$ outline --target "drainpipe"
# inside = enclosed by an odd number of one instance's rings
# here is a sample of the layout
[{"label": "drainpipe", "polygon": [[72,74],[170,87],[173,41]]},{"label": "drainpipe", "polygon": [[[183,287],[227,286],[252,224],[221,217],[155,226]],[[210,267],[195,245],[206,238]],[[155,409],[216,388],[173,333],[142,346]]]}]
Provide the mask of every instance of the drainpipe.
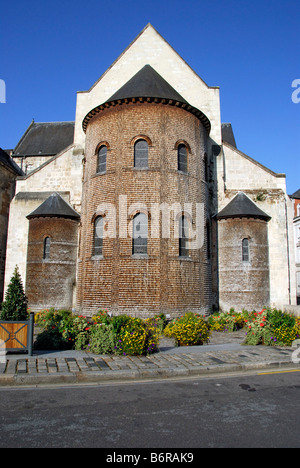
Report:
[{"label": "drainpipe", "polygon": [[287,251],[288,269],[288,282],[289,300],[289,305],[291,305],[291,288],[290,269],[290,259],[289,244],[289,240],[288,221],[287,203],[286,196],[285,198],[285,208],[286,226],[287,245]]}]

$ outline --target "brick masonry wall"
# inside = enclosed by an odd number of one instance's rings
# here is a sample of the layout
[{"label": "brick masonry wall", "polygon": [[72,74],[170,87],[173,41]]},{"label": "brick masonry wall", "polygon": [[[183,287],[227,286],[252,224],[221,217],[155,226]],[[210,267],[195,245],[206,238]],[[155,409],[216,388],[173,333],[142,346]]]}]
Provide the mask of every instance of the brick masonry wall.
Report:
[{"label": "brick masonry wall", "polygon": [[[101,308],[107,308],[114,313],[129,313],[133,315],[146,316],[161,312],[177,315],[188,310],[203,312],[210,307],[209,263],[207,260],[206,241],[201,249],[190,250],[190,258],[180,259],[178,255],[178,239],[174,238],[174,223],[171,222],[170,239],[156,238],[151,237],[151,229],[153,221],[150,210],[153,203],[161,204],[184,203],[193,203],[193,222],[196,216],[196,203],[204,203],[206,212],[206,184],[204,180],[204,164],[203,160],[207,142],[207,135],[201,123],[196,117],[182,109],[161,104],[147,103],[130,103],[105,110],[93,118],[87,128],[84,171],[81,237],[79,255],[77,302],[77,312],[90,315]],[[146,258],[132,256],[132,240],[128,232],[126,238],[121,238],[119,229],[126,230],[130,225],[132,218],[128,212],[133,203],[143,203],[148,209],[148,249]],[[116,238],[104,238],[103,258],[93,257],[93,218],[102,212],[99,208],[100,203],[111,203],[116,209]],[[137,136],[145,135],[150,141],[148,160],[148,169],[134,169],[134,148],[133,143]],[[188,155],[188,174],[182,174],[177,169],[177,155],[176,142],[184,140],[190,148]],[[97,158],[97,148],[102,141],[108,143],[106,174],[96,174]],[[127,196],[127,209],[124,216],[119,213],[119,196]]]},{"label": "brick masonry wall", "polygon": [[[236,218],[238,219],[226,219],[218,221],[218,226],[219,242],[218,249],[219,255],[218,259],[219,265],[219,294],[220,308],[225,311],[233,307],[239,312],[243,308],[248,310],[259,309],[270,304],[269,262],[268,233],[268,223],[262,220],[256,219]],[[250,262],[242,262],[242,239],[248,238],[249,242]]]},{"label": "brick masonry wall", "polygon": [[[72,309],[73,305],[73,298],[76,279],[76,261],[78,242],[78,222],[70,219],[56,218],[48,218],[36,218],[30,219],[29,224],[26,283],[26,292],[30,309],[33,311],[51,307]],[[44,241],[45,237],[50,237],[50,255],[49,259],[43,259],[44,249]]]}]

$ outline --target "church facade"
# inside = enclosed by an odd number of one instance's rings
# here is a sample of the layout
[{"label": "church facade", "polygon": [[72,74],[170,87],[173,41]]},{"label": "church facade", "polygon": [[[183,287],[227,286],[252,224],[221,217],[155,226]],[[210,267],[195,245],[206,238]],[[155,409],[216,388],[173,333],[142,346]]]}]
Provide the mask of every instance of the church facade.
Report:
[{"label": "church facade", "polygon": [[89,90],[77,93],[76,122],[32,123],[11,156],[19,164],[26,164],[26,175],[17,178],[16,195],[11,203],[8,233],[5,280],[6,287],[16,264],[20,268],[31,310],[39,310],[47,307],[70,308],[80,314],[91,315],[101,308],[116,314],[125,313],[144,317],[161,312],[176,316],[186,311],[206,313],[214,309],[255,309],[269,305],[296,304],[296,293],[293,245],[292,204],[286,192],[285,175],[275,173],[237,149],[231,124],[221,122],[219,87],[209,87],[186,63],[149,23],[140,34]]}]

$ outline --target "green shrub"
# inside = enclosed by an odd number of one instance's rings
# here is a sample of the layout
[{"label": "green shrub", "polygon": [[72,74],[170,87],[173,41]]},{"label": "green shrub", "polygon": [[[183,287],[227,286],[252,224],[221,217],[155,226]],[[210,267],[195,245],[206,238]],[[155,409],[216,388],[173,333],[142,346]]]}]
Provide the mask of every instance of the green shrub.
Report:
[{"label": "green shrub", "polygon": [[156,324],[158,328],[159,332],[160,333],[162,334],[165,327],[166,327],[167,323],[167,319],[165,314],[161,313],[162,314],[156,315],[150,319],[148,320],[151,320],[154,326]]},{"label": "green shrub", "polygon": [[231,308],[229,312],[218,312],[214,313],[208,317],[207,321],[211,330],[215,331],[230,332],[236,331],[242,328],[245,324],[244,319],[244,314],[236,312]]},{"label": "green shrub", "polygon": [[282,326],[288,327],[289,328],[293,328],[296,322],[296,318],[292,315],[277,309],[266,308],[267,318],[268,321],[273,329],[276,329],[281,327]]},{"label": "green shrub", "polygon": [[58,325],[63,320],[65,324],[66,323],[72,319],[72,313],[70,310],[66,309],[61,309],[57,310],[54,308],[48,308],[50,309],[45,309],[35,314],[35,321],[36,325],[45,328],[49,327],[47,326]]},{"label": "green shrub", "polygon": [[36,340],[34,344],[34,348],[38,350],[63,350],[72,349],[73,345],[71,338],[69,339],[64,338],[58,328],[53,325],[45,330],[37,336]]},{"label": "green shrub", "polygon": [[91,332],[89,338],[89,343],[87,347],[90,352],[97,354],[112,354],[115,350],[115,335],[112,324],[94,324],[91,328]]},{"label": "green shrub", "polygon": [[92,316],[92,319],[91,319],[94,324],[106,323],[107,324],[111,322],[111,318],[108,314],[106,310],[100,309],[96,314]]},{"label": "green shrub", "polygon": [[156,318],[144,320],[125,315],[111,317],[104,311],[100,311],[90,319],[86,317],[74,315],[68,310],[56,310],[53,308],[41,311],[37,314],[36,323],[44,328],[44,331],[39,335],[35,345],[36,349],[86,349],[96,354],[109,354],[113,353],[117,354],[136,355],[152,353],[157,350],[159,339],[159,321],[161,320]]},{"label": "green shrub", "polygon": [[248,317],[245,321],[247,325],[247,336],[244,344],[253,345],[267,345],[290,346],[294,340],[300,336],[300,320],[294,316],[277,309],[268,307],[259,312],[253,311],[248,313]]},{"label": "green shrub", "polygon": [[129,317],[124,322],[118,329],[118,331],[116,334],[116,353],[120,354],[129,355],[142,355],[145,351],[146,337],[146,333],[144,324],[142,319],[137,318]]},{"label": "green shrub", "polygon": [[166,327],[164,331],[165,336],[174,338],[177,345],[180,346],[184,346],[201,345],[209,340],[210,331],[208,326],[203,317],[197,314],[189,312],[183,316],[177,319],[172,320]]},{"label": "green shrub", "polygon": [[155,316],[154,318],[145,319],[144,323],[146,334],[145,347],[145,351],[147,354],[152,353],[158,350],[160,336],[162,332],[165,327],[166,319],[160,316],[159,317]]},{"label": "green shrub", "polygon": [[29,316],[27,308],[28,302],[24,290],[21,277],[17,266],[16,266],[7,289],[5,297],[5,300],[2,304],[1,314],[0,319],[4,321],[24,321],[28,320]]},{"label": "green shrub", "polygon": [[58,310],[51,308],[39,312],[35,318],[35,323],[39,326],[43,327],[44,331],[39,335],[35,345],[36,349],[60,349],[57,347],[62,346],[62,349],[69,349],[73,348],[78,349],[85,349],[89,341],[89,321],[86,317],[82,316],[73,315],[71,311],[64,309]]}]

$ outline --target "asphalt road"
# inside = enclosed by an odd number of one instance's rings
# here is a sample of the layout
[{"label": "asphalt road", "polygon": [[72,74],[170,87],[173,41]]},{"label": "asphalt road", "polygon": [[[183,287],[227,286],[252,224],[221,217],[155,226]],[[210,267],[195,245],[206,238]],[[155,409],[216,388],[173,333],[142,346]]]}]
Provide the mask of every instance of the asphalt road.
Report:
[{"label": "asphalt road", "polygon": [[54,447],[93,447],[113,449],[118,448],[136,449],[141,448],[162,449],[232,447],[300,447],[300,372],[285,372],[268,375],[254,375],[170,381],[139,383],[104,384],[100,385],[39,388],[0,388],[0,448],[25,447],[43,448]]}]

